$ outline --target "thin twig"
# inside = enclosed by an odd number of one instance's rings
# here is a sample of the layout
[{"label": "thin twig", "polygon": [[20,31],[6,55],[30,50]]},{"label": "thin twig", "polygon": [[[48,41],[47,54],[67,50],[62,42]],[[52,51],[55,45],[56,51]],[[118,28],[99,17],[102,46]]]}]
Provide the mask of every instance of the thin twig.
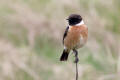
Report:
[{"label": "thin twig", "polygon": [[75,57],[76,69],[76,80],[78,80],[78,65],[77,65],[79,60],[78,57],[78,51],[74,49],[73,52],[75,53]]},{"label": "thin twig", "polygon": [[78,68],[77,63],[79,62],[76,62],[76,80],[78,80]]}]

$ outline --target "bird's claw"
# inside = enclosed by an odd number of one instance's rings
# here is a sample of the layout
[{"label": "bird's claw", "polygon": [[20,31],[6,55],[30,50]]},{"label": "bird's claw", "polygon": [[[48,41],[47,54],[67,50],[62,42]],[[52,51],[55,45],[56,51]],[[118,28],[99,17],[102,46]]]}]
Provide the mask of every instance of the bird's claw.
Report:
[{"label": "bird's claw", "polygon": [[79,58],[75,58],[75,59],[74,63],[78,63],[79,62]]}]

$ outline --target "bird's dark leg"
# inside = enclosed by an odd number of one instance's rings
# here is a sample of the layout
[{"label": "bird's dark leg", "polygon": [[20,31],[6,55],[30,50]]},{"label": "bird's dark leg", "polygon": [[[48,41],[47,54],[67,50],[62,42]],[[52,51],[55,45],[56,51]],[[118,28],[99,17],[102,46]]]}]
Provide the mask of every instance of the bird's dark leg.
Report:
[{"label": "bird's dark leg", "polygon": [[79,60],[78,55],[78,51],[75,49],[73,49],[73,53],[75,54],[75,61],[73,62],[78,63]]}]

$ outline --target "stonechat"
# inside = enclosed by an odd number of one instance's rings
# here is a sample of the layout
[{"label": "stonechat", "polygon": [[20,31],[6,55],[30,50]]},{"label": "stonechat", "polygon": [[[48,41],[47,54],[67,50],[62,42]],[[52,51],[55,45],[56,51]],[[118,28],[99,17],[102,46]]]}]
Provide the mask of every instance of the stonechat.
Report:
[{"label": "stonechat", "polygon": [[[76,53],[76,57],[78,54],[77,53],[77,49],[78,49],[84,46],[87,41],[88,37],[88,29],[86,25],[85,25],[83,20],[81,16],[77,14],[72,14],[68,17],[67,21],[68,20],[69,25],[66,29],[63,36],[63,41],[64,49],[62,54],[60,58],[60,61],[67,61],[68,57],[69,54],[71,50]],[[77,59],[74,61],[78,61],[78,57]]]}]

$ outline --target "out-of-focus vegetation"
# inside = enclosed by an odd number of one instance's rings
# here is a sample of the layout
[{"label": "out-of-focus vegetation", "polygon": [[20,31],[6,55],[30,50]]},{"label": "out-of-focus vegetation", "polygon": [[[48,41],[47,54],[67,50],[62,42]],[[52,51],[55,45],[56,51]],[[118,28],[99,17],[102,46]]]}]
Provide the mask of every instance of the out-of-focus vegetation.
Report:
[{"label": "out-of-focus vegetation", "polygon": [[79,80],[120,80],[120,0],[1,0],[0,3],[0,80],[75,80],[75,66],[73,62],[74,59],[73,54],[70,54],[68,62],[59,62],[59,58],[62,52],[63,47],[62,44],[62,36],[67,25],[66,18],[72,13],[77,13],[82,15],[84,19],[85,24],[89,27],[89,37],[88,42],[85,47],[79,50],[79,56],[80,60],[79,65]]}]

